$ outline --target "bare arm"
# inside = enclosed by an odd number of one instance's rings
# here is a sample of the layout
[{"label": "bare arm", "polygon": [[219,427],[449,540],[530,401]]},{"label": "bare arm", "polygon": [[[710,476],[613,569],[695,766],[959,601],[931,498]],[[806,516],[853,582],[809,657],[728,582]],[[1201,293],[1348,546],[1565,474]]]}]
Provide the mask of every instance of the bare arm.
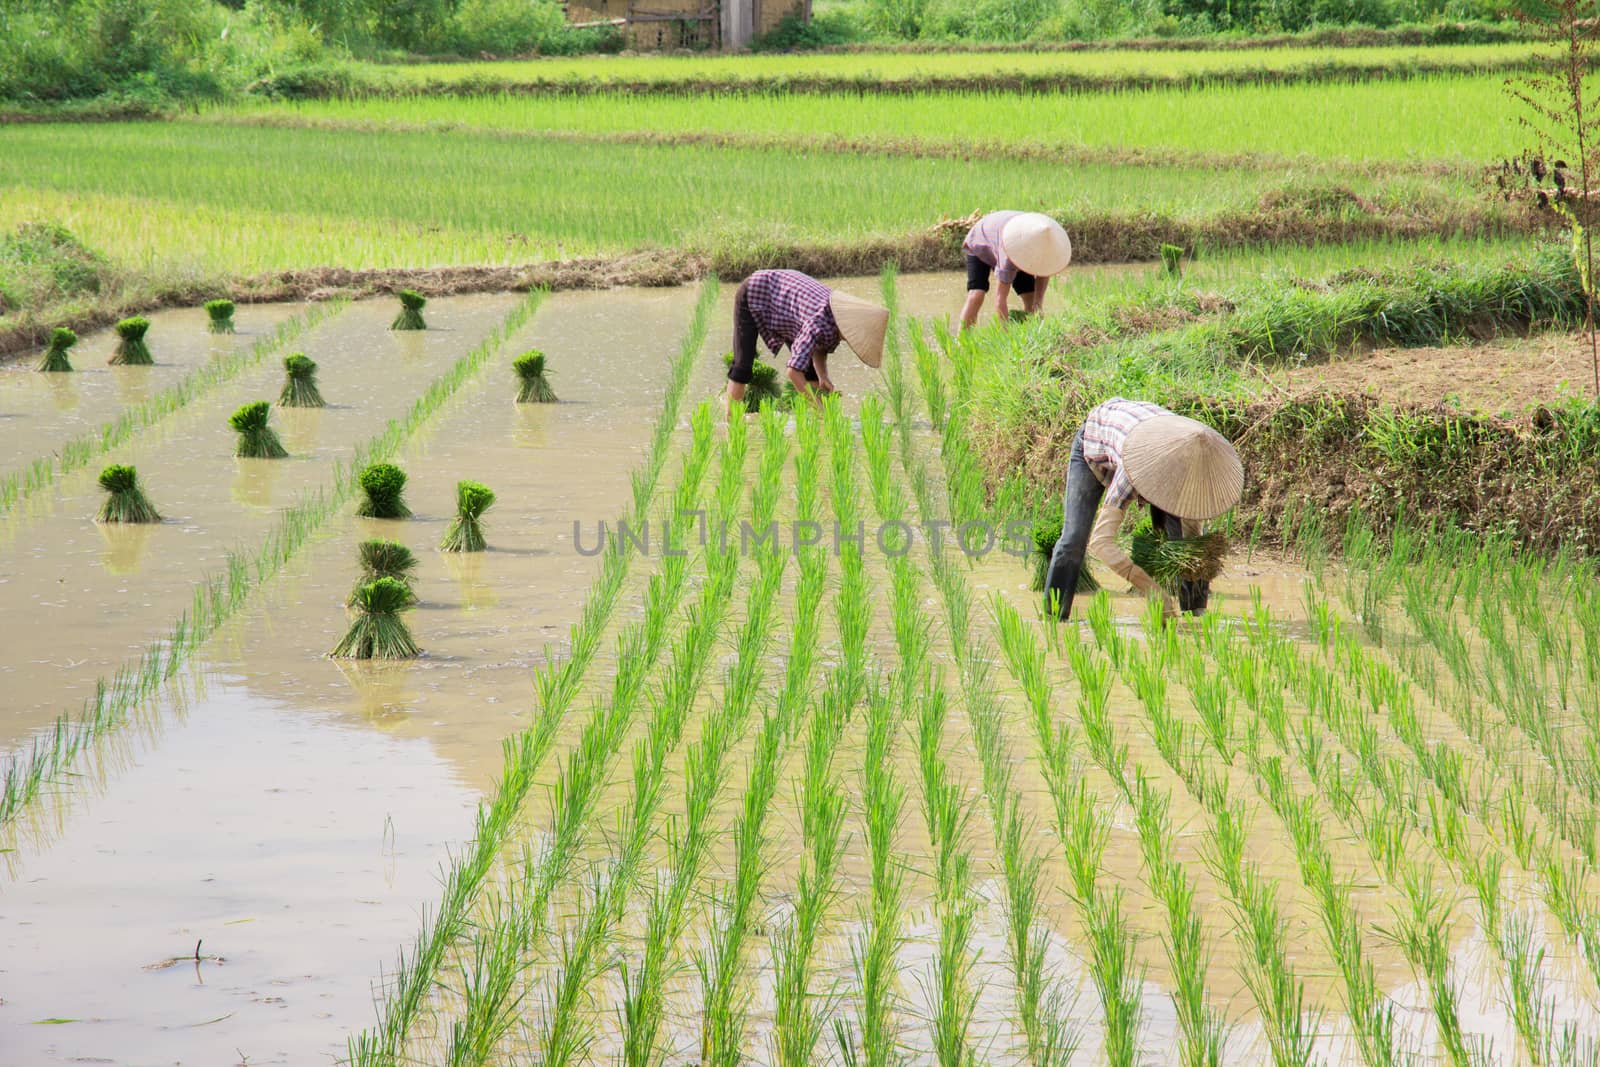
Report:
[{"label": "bare arm", "polygon": [[1167,603],[1169,610],[1176,611],[1176,605],[1162,587],[1145,571],[1133,562],[1117,543],[1116,538],[1125,518],[1125,508],[1101,505],[1087,546],[1089,552],[1147,596],[1159,596]]},{"label": "bare arm", "polygon": [[1011,283],[997,280],[995,301],[996,307],[996,316],[1003,321],[1009,317],[1009,299],[1011,292]]}]

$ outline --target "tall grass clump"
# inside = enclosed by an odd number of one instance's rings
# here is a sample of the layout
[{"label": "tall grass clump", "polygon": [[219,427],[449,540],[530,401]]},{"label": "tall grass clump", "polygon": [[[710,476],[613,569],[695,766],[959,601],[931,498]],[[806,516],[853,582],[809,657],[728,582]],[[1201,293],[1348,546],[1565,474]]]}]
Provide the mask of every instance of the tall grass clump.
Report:
[{"label": "tall grass clump", "polygon": [[481,552],[486,546],[482,525],[482,515],[495,502],[495,495],[489,488],[478,482],[464,480],[457,484],[457,513],[446,532],[440,546],[441,550],[449,552]]},{"label": "tall grass clump", "polygon": [[397,295],[403,308],[391,324],[390,329],[394,331],[418,331],[428,329],[421,311],[427,302],[426,298],[414,290],[401,290]]},{"label": "tall grass clump", "polygon": [[103,469],[98,479],[100,486],[108,493],[96,517],[97,521],[111,523],[157,523],[161,521],[161,516],[145,496],[139,484],[136,469],[131,465],[112,464]]},{"label": "tall grass clump", "polygon": [[516,399],[516,403],[553,403],[558,399],[547,378],[546,363],[547,357],[542,351],[535,349],[523,353],[513,361],[513,367],[519,379],[519,389]]},{"label": "tall grass clump", "polygon": [[230,425],[239,435],[235,456],[242,458],[260,458],[265,459],[282,458],[288,455],[276,433],[269,425],[270,403],[266,401],[258,401],[240,406],[229,418]]},{"label": "tall grass clump", "polygon": [[45,352],[36,366],[36,370],[42,372],[69,372],[73,370],[68,355],[69,350],[78,343],[78,337],[74,331],[66,327],[55,327]]},{"label": "tall grass clump", "polygon": [[392,540],[375,538],[362,541],[358,547],[358,558],[362,573],[347,601],[349,606],[356,606],[361,588],[381,578],[391,578],[404,584],[411,593],[410,602],[414,604],[417,600],[413,586],[413,573],[418,564],[416,557],[407,546]]},{"label": "tall grass clump", "polygon": [[279,398],[279,406],[286,407],[320,408],[326,406],[316,382],[318,364],[302,353],[292,353],[284,358],[286,381]]},{"label": "tall grass clump", "polygon": [[396,465],[388,463],[373,463],[364,468],[359,476],[358,483],[364,497],[355,511],[358,516],[383,519],[407,519],[413,514],[402,499],[407,477],[405,472]]},{"label": "tall grass clump", "polygon": [[208,316],[208,329],[211,334],[230,335],[236,332],[233,318],[235,310],[235,303],[228,299],[213,299],[203,304]]},{"label": "tall grass clump", "polygon": [[400,614],[410,608],[413,595],[407,584],[393,578],[380,578],[361,587],[356,594],[357,618],[330,655],[339,658],[368,659],[403,659],[415,657],[421,653]]},{"label": "tall grass clump", "polygon": [[150,323],[146,317],[134,316],[119,321],[114,327],[119,339],[113,355],[108,362],[112,365],[151,365],[154,361],[145,339]]}]

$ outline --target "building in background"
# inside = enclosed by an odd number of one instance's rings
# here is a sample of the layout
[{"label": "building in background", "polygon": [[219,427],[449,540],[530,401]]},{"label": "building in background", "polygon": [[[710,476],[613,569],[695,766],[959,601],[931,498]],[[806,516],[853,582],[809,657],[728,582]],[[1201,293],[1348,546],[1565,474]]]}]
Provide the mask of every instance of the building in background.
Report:
[{"label": "building in background", "polygon": [[576,25],[612,25],[621,28],[630,48],[645,50],[688,48],[734,50],[746,48],[751,40],[772,30],[786,15],[795,14],[809,21],[811,10],[811,0],[569,0],[567,7],[568,20]]}]

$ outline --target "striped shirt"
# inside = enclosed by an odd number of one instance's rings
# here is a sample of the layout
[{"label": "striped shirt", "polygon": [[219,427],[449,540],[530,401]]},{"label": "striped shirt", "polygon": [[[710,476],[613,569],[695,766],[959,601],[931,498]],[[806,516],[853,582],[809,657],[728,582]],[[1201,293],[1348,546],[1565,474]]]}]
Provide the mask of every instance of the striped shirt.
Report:
[{"label": "striped shirt", "polygon": [[1019,270],[1006,256],[1002,244],[1002,234],[1007,223],[1022,212],[1003,210],[989,213],[981,218],[968,233],[963,244],[963,250],[966,255],[974,256],[994,269],[997,282],[1008,285],[1012,284]]},{"label": "striped shirt", "polygon": [[1101,506],[1119,509],[1125,509],[1138,495],[1124,468],[1122,450],[1129,434],[1138,424],[1151,418],[1173,413],[1157,404],[1114,397],[1091,410],[1086,417],[1083,429],[1083,453],[1085,461],[1106,490]]},{"label": "striped shirt", "polygon": [[791,270],[760,270],[749,276],[746,285],[748,307],[764,342],[775,356],[786,344],[790,350],[789,368],[803,372],[811,367],[814,356],[827,356],[840,345],[841,337],[830,306],[831,289],[805,274]]}]

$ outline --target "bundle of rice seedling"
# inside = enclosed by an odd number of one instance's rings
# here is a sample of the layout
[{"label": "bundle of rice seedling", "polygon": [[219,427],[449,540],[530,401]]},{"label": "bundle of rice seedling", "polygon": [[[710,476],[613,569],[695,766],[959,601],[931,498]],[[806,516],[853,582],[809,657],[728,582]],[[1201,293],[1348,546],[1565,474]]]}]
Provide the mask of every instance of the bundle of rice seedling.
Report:
[{"label": "bundle of rice seedling", "polygon": [[316,382],[317,364],[302,353],[293,353],[284,358],[286,382],[278,400],[281,407],[325,407],[325,402],[318,389]]},{"label": "bundle of rice seedling", "polygon": [[79,341],[75,331],[65,327],[56,327],[52,332],[51,339],[36,369],[42,372],[69,372],[73,370],[67,352]]},{"label": "bundle of rice seedling", "polygon": [[398,296],[403,308],[391,325],[391,331],[410,331],[425,330],[427,327],[421,312],[427,301],[421,294],[409,289],[399,291]]},{"label": "bundle of rice seedling", "polygon": [[1211,581],[1221,573],[1227,551],[1227,538],[1222,532],[1211,532],[1188,538],[1169,539],[1152,529],[1134,534],[1129,555],[1133,561],[1166,589],[1175,590],[1181,580]]},{"label": "bundle of rice seedling", "polygon": [[1160,249],[1164,270],[1167,275],[1174,278],[1181,276],[1182,268],[1183,248],[1179,246],[1163,242]]},{"label": "bundle of rice seedling", "polygon": [[355,512],[360,516],[384,519],[408,519],[412,514],[403,499],[403,492],[407,479],[406,474],[397,466],[387,463],[375,463],[366,467],[359,477],[359,484],[363,492],[363,499]]},{"label": "bundle of rice seedling", "polygon": [[405,583],[393,578],[383,577],[361,586],[355,594],[357,616],[344,637],[330,654],[335,657],[361,659],[403,659],[416,657],[421,652],[399,614],[409,609],[412,595]]},{"label": "bundle of rice seedling", "polygon": [[[1036,592],[1043,592],[1047,585],[1049,568],[1055,545],[1061,536],[1062,522],[1058,516],[1036,520],[1032,532],[1033,546],[1029,556],[1033,569],[1031,589]],[[1076,587],[1076,593],[1093,593],[1100,588],[1098,581],[1093,577],[1086,559],[1080,567]]]},{"label": "bundle of rice seedling", "polygon": [[481,515],[494,503],[495,495],[489,488],[477,482],[462,481],[457,484],[458,511],[447,530],[440,546],[441,550],[449,552],[482,552],[486,544],[482,528]]},{"label": "bundle of rice seedling", "polygon": [[233,320],[235,305],[233,301],[226,299],[216,299],[205,302],[204,307],[209,317],[208,329],[211,334],[232,334],[236,332]]},{"label": "bundle of rice seedling", "polygon": [[[744,401],[747,412],[757,412],[766,403],[782,403],[784,391],[777,368],[758,360],[752,365],[752,379],[746,386]],[[734,355],[730,352],[724,356],[725,367],[731,368],[734,362]]]},{"label": "bundle of rice seedling", "polygon": [[546,377],[546,355],[537,349],[525,352],[513,361],[513,367],[520,380],[519,392],[516,399],[516,403],[550,403],[558,400]]},{"label": "bundle of rice seedling", "polygon": [[362,587],[381,578],[391,578],[404,584],[411,595],[408,603],[416,603],[416,598],[412,584],[412,573],[418,565],[417,559],[408,547],[396,541],[384,539],[370,539],[362,542],[358,547],[358,558],[363,572],[348,598],[348,604],[353,607],[358,604],[358,595]]},{"label": "bundle of rice seedling", "polygon": [[256,401],[239,407],[229,418],[229,424],[240,435],[235,455],[241,458],[282,458],[288,455],[276,433],[268,424],[271,404],[267,401]]},{"label": "bundle of rice seedling", "polygon": [[113,464],[104,468],[98,477],[99,484],[108,494],[96,517],[96,521],[111,523],[160,523],[161,516],[145,496],[139,484],[136,469],[129,465]]},{"label": "bundle of rice seedling", "polygon": [[112,365],[150,365],[154,362],[150,351],[144,339],[150,325],[149,319],[141,316],[134,316],[122,320],[116,324],[115,329],[120,338],[114,353],[108,362]]}]

